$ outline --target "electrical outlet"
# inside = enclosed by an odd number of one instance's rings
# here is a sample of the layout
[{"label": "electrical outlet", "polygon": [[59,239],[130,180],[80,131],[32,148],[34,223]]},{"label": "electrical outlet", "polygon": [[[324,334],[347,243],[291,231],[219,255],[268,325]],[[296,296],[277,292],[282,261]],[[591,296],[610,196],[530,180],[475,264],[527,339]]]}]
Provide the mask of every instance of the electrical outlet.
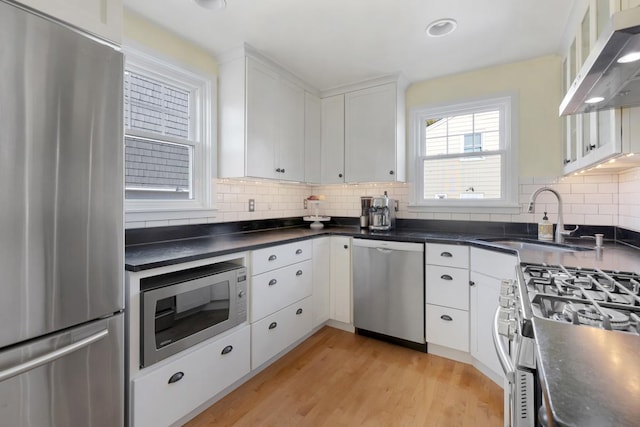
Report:
[{"label": "electrical outlet", "polygon": [[248,208],[249,212],[254,212],[255,210],[255,199],[249,199]]},{"label": "electrical outlet", "polygon": [[308,201],[305,197],[304,202],[304,209],[308,209]]}]

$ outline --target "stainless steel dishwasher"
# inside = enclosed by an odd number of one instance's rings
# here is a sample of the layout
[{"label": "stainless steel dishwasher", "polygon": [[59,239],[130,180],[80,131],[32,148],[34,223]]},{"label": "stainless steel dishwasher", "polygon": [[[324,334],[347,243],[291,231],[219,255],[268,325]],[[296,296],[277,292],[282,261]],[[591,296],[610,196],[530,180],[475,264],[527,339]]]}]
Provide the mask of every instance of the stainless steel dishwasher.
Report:
[{"label": "stainless steel dishwasher", "polygon": [[352,251],[353,271],[354,322],[357,333],[383,339],[426,352],[424,310],[425,312],[424,291],[424,243],[415,243],[361,239],[354,238]]}]

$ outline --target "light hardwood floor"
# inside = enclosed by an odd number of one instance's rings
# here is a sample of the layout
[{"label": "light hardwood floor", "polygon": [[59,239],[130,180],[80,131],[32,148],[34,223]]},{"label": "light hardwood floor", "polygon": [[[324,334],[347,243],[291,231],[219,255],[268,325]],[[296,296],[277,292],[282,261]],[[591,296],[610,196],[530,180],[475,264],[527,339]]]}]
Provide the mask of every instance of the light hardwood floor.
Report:
[{"label": "light hardwood floor", "polygon": [[422,353],[328,327],[324,327],[304,342],[263,371],[186,424],[190,427],[217,426],[467,426],[502,426],[503,390],[471,366],[429,354]]}]

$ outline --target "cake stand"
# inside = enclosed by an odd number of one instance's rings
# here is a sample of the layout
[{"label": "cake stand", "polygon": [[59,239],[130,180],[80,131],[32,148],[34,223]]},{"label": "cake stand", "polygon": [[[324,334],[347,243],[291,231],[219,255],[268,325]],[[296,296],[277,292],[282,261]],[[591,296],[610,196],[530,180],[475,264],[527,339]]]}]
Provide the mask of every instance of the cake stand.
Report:
[{"label": "cake stand", "polygon": [[329,216],[325,216],[319,215],[319,206],[322,202],[319,200],[307,200],[307,203],[313,206],[314,211],[314,215],[308,216],[304,216],[302,220],[312,222],[310,225],[310,228],[315,229],[320,229],[324,227],[322,223],[330,220],[332,218]]}]

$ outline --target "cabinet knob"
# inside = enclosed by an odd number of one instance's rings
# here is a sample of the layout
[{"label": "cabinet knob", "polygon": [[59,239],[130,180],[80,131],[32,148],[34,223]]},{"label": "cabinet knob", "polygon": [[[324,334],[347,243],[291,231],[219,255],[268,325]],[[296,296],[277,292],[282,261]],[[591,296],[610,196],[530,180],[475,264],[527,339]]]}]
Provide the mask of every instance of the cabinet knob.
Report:
[{"label": "cabinet knob", "polygon": [[439,317],[443,320],[447,321],[451,321],[453,320],[451,316],[447,315],[442,315]]},{"label": "cabinet knob", "polygon": [[345,244],[344,247],[344,249],[348,249],[348,245]]},{"label": "cabinet knob", "polygon": [[184,377],[184,373],[182,372],[177,372],[173,374],[168,381],[168,384],[171,384],[179,381]]},{"label": "cabinet knob", "polygon": [[229,353],[233,350],[233,346],[229,345],[225,347],[224,347],[221,353],[223,355],[225,355]]},{"label": "cabinet knob", "polygon": [[285,169],[283,167],[281,170],[281,173],[285,173]]},{"label": "cabinet knob", "polygon": [[564,160],[564,164],[568,164],[572,162],[570,161],[572,160],[566,159]]},{"label": "cabinet knob", "polygon": [[341,178],[343,177],[343,174],[341,173],[340,172],[338,176],[340,177],[338,178]]},{"label": "cabinet knob", "polygon": [[269,325],[268,329],[271,330],[276,328],[277,326],[277,322],[273,322]]},{"label": "cabinet knob", "polygon": [[297,249],[295,253],[297,255],[298,255],[302,254],[303,250],[301,249]]},{"label": "cabinet knob", "polygon": [[299,315],[303,313],[303,309],[302,308],[298,308],[296,311],[296,315]]},{"label": "cabinet knob", "polygon": [[268,284],[268,286],[274,286],[277,282],[277,280],[275,279],[271,279]]},{"label": "cabinet knob", "polygon": [[443,252],[439,255],[441,255],[441,257],[450,258],[452,257],[452,254],[449,252]]},{"label": "cabinet knob", "polygon": [[445,274],[441,276],[441,279],[444,280],[450,281],[452,280],[452,276],[448,275],[449,274]]},{"label": "cabinet knob", "polygon": [[394,171],[392,170],[390,171],[389,172],[390,175],[394,175]]},{"label": "cabinet knob", "polygon": [[283,171],[282,170],[281,168],[277,168],[276,171],[277,172],[279,173]]},{"label": "cabinet knob", "polygon": [[275,255],[271,255],[268,257],[268,261],[273,261],[277,259],[277,256]]},{"label": "cabinet knob", "polygon": [[475,286],[475,282],[473,281],[469,281],[469,285],[471,286]]},{"label": "cabinet knob", "polygon": [[302,270],[298,270],[296,273],[296,276],[300,276],[303,275],[303,271]]},{"label": "cabinet knob", "polygon": [[587,146],[587,151],[588,151],[592,150],[596,148],[596,145],[595,144],[591,144]]}]

